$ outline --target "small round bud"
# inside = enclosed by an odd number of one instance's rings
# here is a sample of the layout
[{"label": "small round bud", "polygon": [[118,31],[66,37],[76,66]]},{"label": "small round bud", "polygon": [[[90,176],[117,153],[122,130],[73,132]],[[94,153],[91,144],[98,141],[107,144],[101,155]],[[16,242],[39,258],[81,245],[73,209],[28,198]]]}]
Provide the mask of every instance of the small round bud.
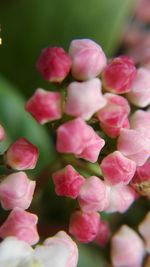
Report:
[{"label": "small round bud", "polygon": [[107,65],[102,74],[102,79],[104,87],[106,90],[117,94],[123,94],[130,91],[131,90],[131,86],[135,78],[136,74],[136,68],[132,59],[126,56],[121,56],[116,58],[115,58]]},{"label": "small round bud", "polygon": [[28,139],[22,138],[19,139],[9,147],[5,154],[5,161],[6,165],[13,169],[18,170],[34,169],[36,165],[38,158],[39,155],[38,148],[27,140]]},{"label": "small round bud", "polygon": [[86,80],[91,79],[99,75],[106,65],[106,61],[107,61],[106,57],[102,49],[98,44],[93,41],[89,39],[78,39],[72,41],[69,48],[69,53],[72,59],[72,67],[71,69],[73,77],[78,80]]},{"label": "small round bud", "polygon": [[50,47],[43,49],[43,50],[37,62],[36,66],[39,72],[40,72],[44,79],[49,81],[50,82],[61,83],[66,77],[69,73],[71,68],[71,64],[72,64],[70,56],[65,52],[63,48],[59,47]]},{"label": "small round bud", "polygon": [[76,237],[79,241],[83,243],[87,243],[93,241],[95,238],[98,232],[100,219],[100,215],[96,212],[86,213],[84,213],[80,211],[77,211],[73,213],[70,219],[69,232]]}]

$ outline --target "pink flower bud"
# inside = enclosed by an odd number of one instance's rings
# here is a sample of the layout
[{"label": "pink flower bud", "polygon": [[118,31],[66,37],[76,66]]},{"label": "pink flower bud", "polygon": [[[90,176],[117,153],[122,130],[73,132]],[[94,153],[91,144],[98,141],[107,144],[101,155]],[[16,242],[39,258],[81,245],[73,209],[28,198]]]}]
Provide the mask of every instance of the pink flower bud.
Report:
[{"label": "pink flower bud", "polygon": [[84,82],[73,82],[68,86],[67,91],[68,93],[67,100],[65,108],[65,112],[70,115],[72,116],[79,117],[83,118],[85,120],[89,120],[93,115],[96,112],[106,104],[106,100],[103,96],[101,92],[101,83],[99,79],[95,78]]},{"label": "pink flower bud", "polygon": [[57,130],[57,141],[56,148],[58,152],[63,153],[72,153],[77,157],[85,159],[92,162],[93,163],[97,161],[100,152],[105,143],[105,142],[100,136],[96,134],[92,127],[86,124],[83,119],[79,118],[78,118],[71,121],[67,122],[60,126]]},{"label": "pink flower bud", "polygon": [[108,208],[105,210],[108,212],[118,212],[122,213],[126,212],[126,211],[132,204],[137,198],[137,194],[136,193],[130,186],[126,185],[118,185],[116,186],[112,186],[110,192],[110,202]]},{"label": "pink flower bud", "polygon": [[44,79],[50,81],[48,82],[53,82],[60,83],[64,80],[69,73],[71,68],[71,59],[69,55],[69,54],[66,53],[63,48],[59,47],[49,47],[44,49],[43,49],[41,54],[37,62],[36,66],[38,70],[41,74]]},{"label": "pink flower bud", "polygon": [[150,139],[143,133],[136,130],[126,129],[121,129],[120,135],[118,139],[117,147],[120,152],[125,156],[134,161],[137,165],[138,166],[142,166],[146,162],[150,155]]},{"label": "pink flower bud", "polygon": [[45,124],[45,123],[59,119],[62,117],[61,104],[61,94],[58,92],[49,92],[42,89],[37,89],[32,97],[27,102],[25,107],[28,112],[41,124]]},{"label": "pink flower bud", "polygon": [[127,96],[130,102],[139,107],[145,107],[150,104],[150,70],[149,70],[145,68],[139,68],[137,72],[137,75],[131,87],[130,86],[131,91],[127,94]]},{"label": "pink flower bud", "polygon": [[36,225],[38,219],[36,215],[25,211],[19,208],[14,208],[16,209],[13,209],[6,220],[0,228],[0,236],[1,238],[5,238],[8,236],[14,236],[21,240],[25,241],[30,244],[33,245],[38,242],[39,238],[37,231]]},{"label": "pink flower bud", "polygon": [[146,249],[149,254],[150,252],[150,210],[146,215],[144,219],[140,224],[138,228],[138,229],[140,233],[144,239],[146,244]]},{"label": "pink flower bud", "polygon": [[3,208],[7,210],[17,207],[24,209],[28,209],[28,208],[30,205],[32,200],[35,187],[35,181],[32,181],[28,179],[27,175],[23,172],[19,172],[11,174],[4,179],[0,184],[0,200]]},{"label": "pink flower bud", "polygon": [[110,229],[109,225],[107,221],[103,221],[101,220],[99,224],[99,230],[95,240],[96,244],[100,246],[101,247],[105,247],[108,242],[110,238]]},{"label": "pink flower bud", "polygon": [[38,158],[39,154],[38,152],[38,148],[27,140],[28,139],[23,138],[21,138],[19,139],[9,147],[5,154],[5,162],[7,165],[13,169],[17,170],[34,169],[36,165]]},{"label": "pink flower bud", "polygon": [[[53,251],[57,251],[54,253],[56,254],[52,253],[56,256],[54,258],[50,257],[51,265],[52,266],[60,266],[60,262],[61,262],[61,266],[71,267],[75,267],[77,266],[78,258],[78,250],[77,246],[70,237],[70,236],[65,233],[64,231],[60,231],[54,236],[46,239],[44,242],[43,246],[38,246],[35,248],[35,252],[36,258],[38,258],[40,262],[43,257],[40,256],[45,255],[45,256],[50,254],[51,250]],[[64,252],[59,255],[59,251]],[[57,265],[57,260],[59,263],[59,265]],[[52,260],[55,260],[53,263]]]},{"label": "pink flower bud", "polygon": [[81,187],[78,198],[81,209],[85,212],[99,211],[103,211],[108,206],[109,200],[109,196],[107,187],[103,181],[99,178],[95,176],[91,176],[90,178],[86,179],[82,186]]},{"label": "pink flower bud", "polygon": [[133,113],[133,114],[130,118],[130,124],[131,128],[141,132],[145,133],[145,134],[150,140],[150,111],[138,110],[137,111]]},{"label": "pink flower bud", "polygon": [[141,182],[150,180],[150,159],[148,159],[143,166],[141,166],[137,167],[136,172],[132,180],[132,182]]},{"label": "pink flower bud", "polygon": [[129,123],[128,122],[127,117],[130,112],[130,107],[127,100],[124,97],[116,95],[110,93],[106,93],[104,96],[107,102],[107,104],[101,109],[97,112],[97,116],[100,121],[100,125],[101,127],[108,136],[112,138],[116,138],[120,133],[121,128],[127,128],[129,127]]},{"label": "pink flower bud", "polygon": [[150,200],[150,160],[149,158],[143,166],[141,166],[137,167],[136,172],[131,182],[132,187],[141,195],[143,196],[147,196]]},{"label": "pink flower bud", "polygon": [[145,254],[143,241],[135,231],[126,225],[123,225],[112,238],[111,255],[112,262],[114,267],[142,267],[142,262]]},{"label": "pink flower bud", "polygon": [[84,181],[84,179],[71,165],[67,165],[65,168],[54,173],[53,174],[52,176],[55,187],[55,191],[57,195],[62,196],[70,197],[74,199],[77,198],[78,194],[79,194],[80,188]]},{"label": "pink flower bud", "polygon": [[122,56],[115,58],[107,65],[102,74],[102,76],[104,87],[107,90],[114,93],[121,94],[125,93],[130,91],[132,83],[135,78],[136,74],[136,69],[134,63],[132,59],[126,56]]},{"label": "pink flower bud", "polygon": [[80,80],[85,80],[93,78],[100,74],[106,64],[106,57],[102,49],[98,44],[93,41],[89,39],[78,39],[72,41],[69,48],[69,53],[72,59],[72,74],[75,79]]},{"label": "pink flower bud", "polygon": [[73,213],[70,219],[69,232],[76,237],[79,241],[83,243],[87,243],[93,241],[95,238],[98,232],[100,219],[100,215],[96,212],[86,213],[84,213],[80,211],[77,211]]},{"label": "pink flower bud", "polygon": [[111,153],[103,159],[100,166],[106,182],[111,185],[122,184],[128,184],[131,180],[133,177],[136,170],[136,163],[122,155],[119,151],[113,151],[115,152]]},{"label": "pink flower bud", "polygon": [[0,125],[0,142],[4,140],[6,136],[4,128],[3,129],[2,125]]}]

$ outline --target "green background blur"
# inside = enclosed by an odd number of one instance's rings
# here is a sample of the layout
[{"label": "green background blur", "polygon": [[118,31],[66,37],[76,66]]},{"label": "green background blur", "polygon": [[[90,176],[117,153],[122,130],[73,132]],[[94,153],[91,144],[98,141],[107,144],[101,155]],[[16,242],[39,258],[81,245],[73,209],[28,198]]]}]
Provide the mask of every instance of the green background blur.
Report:
[{"label": "green background blur", "polygon": [[[90,38],[101,44],[107,56],[112,57],[118,50],[126,23],[130,18],[133,12],[135,0],[62,0],[0,0],[0,22],[2,30],[1,35],[4,44],[0,47],[0,120],[7,131],[8,137],[0,149],[5,150],[9,143],[21,136],[27,137],[32,142],[38,145],[40,149],[40,159],[37,169],[30,174],[37,177],[45,166],[55,158],[55,149],[49,133],[45,128],[38,125],[29,115],[24,112],[24,103],[26,98],[31,96],[37,87],[42,87],[47,90],[52,89],[48,82],[44,82],[35,69],[35,62],[42,48],[49,46],[62,46],[67,50],[72,39],[79,38]],[[81,246],[80,255],[79,267],[100,267],[106,266],[104,255],[108,253],[93,246],[92,250],[90,246]],[[46,201],[53,202],[53,208],[47,208],[47,213],[49,213],[50,220],[54,213],[59,212],[65,214],[66,210],[64,207],[64,200],[58,200],[54,193],[52,188],[50,194],[48,190]]]}]

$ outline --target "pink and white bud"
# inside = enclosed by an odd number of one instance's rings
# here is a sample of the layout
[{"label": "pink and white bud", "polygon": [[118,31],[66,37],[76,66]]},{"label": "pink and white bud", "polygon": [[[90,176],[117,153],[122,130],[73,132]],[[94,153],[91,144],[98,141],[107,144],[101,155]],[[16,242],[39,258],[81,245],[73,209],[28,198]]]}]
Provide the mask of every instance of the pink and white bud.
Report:
[{"label": "pink and white bud", "polygon": [[36,66],[38,70],[41,74],[44,79],[50,82],[60,83],[66,78],[70,71],[72,62],[70,57],[69,54],[67,54],[63,48],[59,47],[50,47],[43,49],[39,58],[37,62]]},{"label": "pink and white bud", "polygon": [[105,247],[107,244],[110,238],[111,233],[110,231],[110,227],[107,221],[103,221],[101,220],[99,224],[99,230],[95,240],[94,240],[96,244],[100,246],[101,247]]},{"label": "pink and white bud", "polygon": [[53,174],[52,176],[55,187],[55,191],[57,195],[62,196],[70,197],[74,199],[77,198],[78,195],[81,187],[84,182],[84,177],[79,174],[71,165],[67,165],[65,168],[58,171],[54,173]]},{"label": "pink and white bud", "polygon": [[100,109],[106,104],[106,100],[103,96],[101,90],[101,83],[99,79],[95,78],[84,82],[72,82],[67,88],[68,96],[67,94],[67,99],[65,107],[65,113],[71,115],[71,116],[80,117],[84,119],[84,120],[88,120]]},{"label": "pink and white bud", "polygon": [[142,262],[145,254],[144,245],[142,240],[138,234],[132,229],[126,225],[123,225],[115,234],[112,238],[111,255],[112,262],[114,267],[142,267]]},{"label": "pink and white bud", "polygon": [[95,176],[92,176],[85,180],[85,181],[81,187],[78,198],[81,209],[85,212],[100,211],[102,211],[106,209],[109,203],[109,195],[108,188],[103,181],[99,178]]},{"label": "pink and white bud", "polygon": [[150,140],[150,111],[138,110],[135,112],[134,112],[130,118],[130,124],[131,128],[141,132],[145,133],[145,134]]},{"label": "pink and white bud", "polygon": [[148,197],[149,200],[150,198],[150,160],[149,158],[143,166],[141,166],[137,167],[135,174],[131,182],[132,187],[137,191],[140,195]]},{"label": "pink and white bud", "polygon": [[138,227],[138,229],[140,233],[144,239],[144,240],[146,244],[146,249],[149,254],[150,252],[150,212],[148,212],[145,217],[143,221],[142,221]]},{"label": "pink and white bud", "polygon": [[150,139],[145,134],[145,133],[135,130],[129,129],[121,129],[120,135],[118,139],[117,146],[117,148],[123,155],[132,160],[138,165],[136,166],[140,166],[144,165],[144,164],[150,156]]},{"label": "pink and white bud", "polygon": [[129,128],[128,118],[127,120],[127,118],[130,112],[130,107],[127,100],[124,97],[109,93],[106,93],[104,96],[107,102],[107,104],[101,109],[97,112],[97,116],[100,121],[100,125],[101,127],[108,136],[112,138],[117,138],[115,137],[119,136],[121,128]]},{"label": "pink and white bud", "polygon": [[71,69],[73,77],[78,80],[85,80],[93,78],[100,74],[101,72],[104,68],[107,60],[105,55],[102,49],[98,44],[93,41],[89,39],[78,39],[72,41],[69,48],[69,53],[72,59],[72,67]]},{"label": "pink and white bud", "polygon": [[69,236],[65,232],[61,231],[54,236],[46,239],[42,245],[37,245],[34,249],[27,243],[14,237],[8,237],[3,240],[0,244],[0,266],[7,267],[35,267],[77,267],[78,257],[78,250],[77,246]]},{"label": "pink and white bud", "polygon": [[121,185],[125,184],[125,185],[129,183],[133,177],[135,173],[136,169],[136,163],[122,155],[119,151],[113,151],[115,152],[111,153],[103,159],[100,165],[105,180],[108,184],[112,185],[123,184]]},{"label": "pink and white bud", "polygon": [[[50,259],[50,261],[49,262],[51,267],[55,266],[56,267],[76,267],[78,262],[78,249],[76,243],[71,239],[69,235],[67,235],[64,231],[60,231],[54,236],[46,239],[43,244],[42,246],[37,246],[35,249],[35,255],[37,259],[40,259],[38,260],[44,264],[42,265],[46,267],[48,265],[44,265],[45,261],[46,263],[47,255]],[[52,251],[52,256],[51,254]],[[51,255],[52,257],[49,256]]]},{"label": "pink and white bud", "polygon": [[92,242],[95,238],[98,232],[100,219],[100,215],[96,212],[84,213],[80,211],[75,211],[72,215],[70,219],[69,230],[69,231],[72,235],[76,237],[76,239],[80,241],[82,243],[87,243]]},{"label": "pink and white bud", "polygon": [[128,209],[137,198],[138,196],[134,189],[127,185],[115,185],[117,186],[112,186],[110,192],[110,200],[108,208],[105,210],[108,212],[118,212],[123,213],[127,211]]},{"label": "pink and white bud", "polygon": [[6,136],[6,134],[4,129],[0,123],[0,142],[4,140]]},{"label": "pink and white bud", "polygon": [[136,68],[132,59],[126,56],[121,56],[115,58],[107,65],[102,74],[102,79],[104,87],[106,90],[117,94],[123,94],[130,91],[131,87],[132,84],[135,78],[136,74],[137,73]]},{"label": "pink and white bud", "polygon": [[61,93],[57,92],[49,92],[39,88],[35,91],[34,95],[30,98],[26,104],[25,109],[33,116],[35,120],[41,124],[44,124],[48,122],[60,119],[62,116],[61,97]]},{"label": "pink and white bud", "polygon": [[130,86],[131,91],[127,94],[127,96],[130,102],[139,107],[145,107],[149,105],[150,103],[150,70],[145,68],[139,68],[137,72],[137,75],[131,87]]},{"label": "pink and white bud", "polygon": [[16,173],[11,174],[4,179],[0,184],[0,201],[3,208],[7,210],[14,209],[12,208],[18,207],[24,209],[28,209],[32,201],[34,191],[35,187],[35,181],[33,181],[29,180],[25,172],[18,172]]},{"label": "pink and white bud", "polygon": [[19,139],[9,147],[5,154],[5,162],[7,166],[13,169],[18,170],[34,169],[37,163],[38,157],[39,155],[38,148],[27,140],[28,139],[22,138]]},{"label": "pink and white bud", "polygon": [[97,161],[99,154],[105,143],[105,142],[100,136],[96,134],[92,127],[86,124],[84,120],[80,118],[79,118],[72,120],[65,123],[58,127],[57,132],[57,139],[56,148],[58,152],[63,153],[72,153],[77,157],[90,161],[93,163]]},{"label": "pink and white bud", "polygon": [[39,239],[39,235],[38,235],[36,226],[37,224],[38,219],[36,215],[25,211],[19,208],[16,208],[12,210],[5,222],[1,225],[0,230],[0,237],[4,239],[5,238],[9,236],[14,236],[18,238],[20,240],[22,240],[30,244],[31,245],[33,245],[37,243]]},{"label": "pink and white bud", "polygon": [[5,267],[20,267],[18,266],[25,267],[41,267],[41,265],[36,264],[38,265],[31,264],[34,256],[34,251],[30,245],[25,242],[21,240],[19,240],[15,237],[10,236],[6,238],[0,243],[0,266]]}]

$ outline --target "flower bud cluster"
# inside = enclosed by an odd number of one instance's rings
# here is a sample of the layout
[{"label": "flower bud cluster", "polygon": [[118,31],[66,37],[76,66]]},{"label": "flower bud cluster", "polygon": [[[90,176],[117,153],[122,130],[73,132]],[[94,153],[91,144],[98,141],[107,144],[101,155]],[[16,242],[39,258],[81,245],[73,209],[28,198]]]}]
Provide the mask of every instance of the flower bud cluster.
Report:
[{"label": "flower bud cluster", "polygon": [[[30,180],[24,170],[32,169],[36,166],[38,158],[38,148],[34,145],[24,138],[20,138],[14,143],[10,145],[3,156],[3,162],[10,172],[13,171],[9,175],[3,176],[0,185],[0,200],[2,208],[6,210],[11,210],[11,211],[7,218],[0,227],[0,238],[4,239],[0,244],[0,266],[6,267],[11,266],[16,267],[20,266],[41,267],[61,267],[76,267],[78,260],[78,248],[71,238],[63,231],[58,232],[54,237],[47,238],[42,245],[38,245],[33,249],[30,245],[35,245],[39,240],[39,235],[37,229],[38,216],[25,210],[29,208],[32,201],[36,183],[35,181]],[[1,142],[6,135],[3,127],[0,125],[0,130]],[[14,170],[18,172],[13,172]]]},{"label": "flower bud cluster", "polygon": [[6,166],[9,170],[10,174],[2,176],[0,184],[0,202],[3,209],[11,211],[4,223],[0,227],[0,237],[5,238],[9,236],[13,236],[19,239],[19,240],[23,240],[31,245],[37,244],[39,237],[37,230],[37,224],[38,218],[36,215],[26,211],[29,207],[32,201],[35,189],[36,182],[29,179],[27,175],[24,171],[30,169],[34,169],[36,165],[38,158],[38,148],[34,145],[24,138],[21,138],[9,146],[3,156],[3,161]]},{"label": "flower bud cluster", "polygon": [[[110,230],[107,222],[101,220],[100,212],[117,212],[124,213],[140,195],[139,189],[140,184],[143,180],[135,178],[139,173],[145,174],[150,155],[150,112],[146,109],[150,103],[150,89],[149,82],[150,70],[143,68],[136,69],[133,60],[126,56],[117,57],[107,62],[107,58],[102,49],[98,44],[91,40],[87,39],[78,39],[72,41],[69,47],[68,53],[59,47],[49,47],[42,51],[37,63],[37,68],[42,75],[48,82],[59,83],[60,91],[55,91],[51,92],[41,89],[37,89],[35,93],[27,102],[25,108],[38,122],[42,124],[53,121],[53,129],[56,129],[56,150],[60,156],[60,162],[63,154],[67,154],[74,158],[72,163],[68,156],[68,165],[52,174],[52,178],[55,186],[55,191],[58,196],[62,196],[69,197],[77,201],[77,209],[71,215],[69,226],[69,232],[77,238],[80,242],[87,243],[95,240],[99,244],[104,245],[110,236]],[[91,174],[90,166],[91,162],[99,171],[99,175]],[[145,110],[138,110],[133,113],[130,103]],[[64,79],[70,74],[69,84],[63,83]],[[84,168],[90,170],[90,174],[84,175]],[[138,171],[143,168],[145,171]],[[146,192],[149,198],[150,193]]]}]

